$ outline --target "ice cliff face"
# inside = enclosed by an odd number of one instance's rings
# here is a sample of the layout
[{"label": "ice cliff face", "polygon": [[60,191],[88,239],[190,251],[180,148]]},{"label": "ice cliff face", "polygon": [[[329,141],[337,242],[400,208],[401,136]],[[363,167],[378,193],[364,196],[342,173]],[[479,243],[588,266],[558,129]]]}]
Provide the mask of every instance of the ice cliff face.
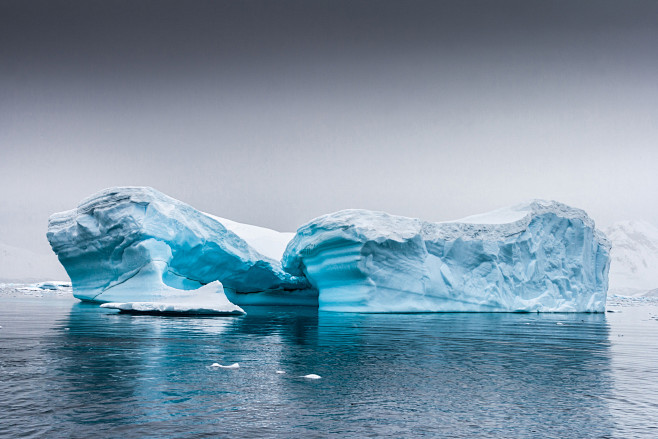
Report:
[{"label": "ice cliff face", "polygon": [[264,291],[276,296],[277,292],[285,296],[287,291],[304,289],[309,286],[305,278],[292,275],[282,269],[279,259],[292,234],[283,234],[267,229],[237,223],[203,213],[181,202],[150,188],[126,187],[106,189],[82,201],[76,209],[52,215],[49,220],[47,237],[54,251],[70,276],[75,296],[81,299],[103,302],[157,301],[164,297],[190,292],[214,281],[220,281],[237,303],[247,293]]},{"label": "ice cliff face", "polygon": [[582,211],[556,202],[535,201],[522,205],[464,219],[457,222],[434,223],[363,210],[347,210],[320,217],[299,228],[283,257],[283,268],[297,276],[305,275],[319,291],[319,305],[321,310],[355,312],[509,311],[575,312],[603,312],[605,308],[610,245],[604,235],[596,230],[593,221]]}]

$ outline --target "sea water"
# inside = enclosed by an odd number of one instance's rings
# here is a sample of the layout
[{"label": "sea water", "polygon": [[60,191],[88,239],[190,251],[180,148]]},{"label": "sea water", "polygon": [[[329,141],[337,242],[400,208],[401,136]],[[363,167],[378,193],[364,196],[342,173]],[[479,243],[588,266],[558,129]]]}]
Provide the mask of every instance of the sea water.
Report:
[{"label": "sea water", "polygon": [[[579,438],[596,437],[658,437],[658,302],[619,301],[612,308],[619,312],[600,314],[350,314],[324,313],[308,308],[246,308],[246,317],[168,317],[127,315],[81,303],[66,294],[0,294],[0,437],[119,437],[123,438],[248,437],[533,437]],[[239,364],[239,369],[213,366]],[[319,379],[303,378],[314,373]]]}]

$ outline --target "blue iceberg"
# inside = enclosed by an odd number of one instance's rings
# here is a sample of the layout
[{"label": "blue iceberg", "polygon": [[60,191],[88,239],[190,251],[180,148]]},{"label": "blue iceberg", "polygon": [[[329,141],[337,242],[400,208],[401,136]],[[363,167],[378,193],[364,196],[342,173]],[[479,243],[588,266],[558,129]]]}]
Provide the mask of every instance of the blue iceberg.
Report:
[{"label": "blue iceberg", "polygon": [[[237,306],[243,300],[259,303],[280,303],[290,296],[289,300],[317,306],[317,291],[311,289],[306,277],[289,274],[282,269],[280,259],[287,243],[293,235],[231,221],[201,212],[188,205],[150,188],[140,187],[123,187],[104,190],[82,201],[76,209],[52,215],[49,220],[47,238],[70,277],[75,297],[88,301],[122,303],[145,302],[161,304],[172,298],[179,303],[189,303],[195,295],[207,297],[208,284],[215,283],[212,289],[222,302],[226,293]],[[204,299],[204,309],[208,308],[208,300]],[[259,300],[251,296],[258,293]]]},{"label": "blue iceberg", "polygon": [[74,295],[83,300],[110,303],[105,306],[133,312],[241,313],[243,305],[311,305],[325,311],[356,312],[604,312],[607,293],[610,245],[585,212],[553,201],[535,201],[454,222],[435,223],[364,210],[346,210],[319,217],[300,227],[295,235],[243,224],[202,212],[148,187],[110,188],[83,200],[77,208],[50,216],[47,238],[71,278]]},{"label": "blue iceberg", "polygon": [[349,312],[604,312],[608,279],[610,244],[584,211],[551,201],[536,200],[521,205],[467,218],[456,222],[435,223],[364,210],[347,210],[319,217],[299,228],[283,256],[283,267],[295,276],[305,276],[319,291],[320,310]]}]

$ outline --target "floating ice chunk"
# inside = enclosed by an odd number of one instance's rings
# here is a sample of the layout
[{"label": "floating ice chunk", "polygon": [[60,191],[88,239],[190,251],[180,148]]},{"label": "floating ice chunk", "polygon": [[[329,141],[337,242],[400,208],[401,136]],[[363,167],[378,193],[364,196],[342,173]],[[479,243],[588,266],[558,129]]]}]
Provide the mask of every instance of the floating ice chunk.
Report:
[{"label": "floating ice chunk", "polygon": [[46,281],[35,284],[35,287],[45,290],[59,290],[69,288],[71,288],[71,282],[65,281]]},{"label": "floating ice chunk", "polygon": [[222,365],[218,363],[214,363],[210,366],[215,368],[230,369],[236,369],[240,368],[239,363],[234,363],[230,365]]},{"label": "floating ice chunk", "polygon": [[300,227],[286,249],[282,262],[285,269],[296,276],[305,275],[319,291],[319,309],[327,311],[350,312],[422,312],[445,311],[494,312],[531,311],[554,312],[601,312],[605,311],[610,244],[584,211],[553,201],[535,201],[454,222],[435,223],[364,210],[346,210],[319,217]]},{"label": "floating ice chunk", "polygon": [[314,379],[321,379],[321,376],[320,376],[316,374],[309,374],[307,375],[301,377],[303,378],[316,380]]}]

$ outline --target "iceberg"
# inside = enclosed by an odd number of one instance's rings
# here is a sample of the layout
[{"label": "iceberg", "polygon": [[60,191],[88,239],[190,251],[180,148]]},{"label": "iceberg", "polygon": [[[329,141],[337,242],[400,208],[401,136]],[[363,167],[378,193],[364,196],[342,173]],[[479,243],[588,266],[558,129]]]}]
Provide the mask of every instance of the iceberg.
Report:
[{"label": "iceberg", "polygon": [[82,300],[106,303],[166,303],[166,298],[180,296],[185,291],[191,291],[185,296],[206,295],[201,288],[216,281],[220,282],[223,288],[214,287],[216,299],[222,303],[226,293],[232,297],[231,301],[240,306],[240,300],[260,304],[285,300],[286,294],[291,293],[291,301],[303,302],[317,306],[317,291],[313,290],[305,277],[292,275],[281,268],[280,257],[292,235],[267,229],[238,223],[201,212],[188,205],[148,187],[119,187],[104,190],[82,201],[76,209],[54,214],[49,219],[47,239],[71,279],[74,296]]},{"label": "iceberg", "polygon": [[610,243],[584,211],[553,201],[534,200],[530,202],[453,222],[436,223],[364,210],[346,210],[319,217],[300,227],[284,253],[282,263],[287,272],[299,277],[306,276],[312,285],[319,290],[319,308],[326,311],[353,312],[605,312],[608,278]]},{"label": "iceberg", "polygon": [[47,238],[71,279],[74,297],[128,312],[169,313],[242,313],[241,305],[301,305],[318,307],[325,312],[605,312],[611,244],[585,212],[554,201],[537,200],[457,221],[436,223],[364,210],[346,210],[322,216],[300,227],[294,234],[243,224],[202,212],[151,188],[123,187],[106,189],[82,201],[76,209],[50,216]]}]

